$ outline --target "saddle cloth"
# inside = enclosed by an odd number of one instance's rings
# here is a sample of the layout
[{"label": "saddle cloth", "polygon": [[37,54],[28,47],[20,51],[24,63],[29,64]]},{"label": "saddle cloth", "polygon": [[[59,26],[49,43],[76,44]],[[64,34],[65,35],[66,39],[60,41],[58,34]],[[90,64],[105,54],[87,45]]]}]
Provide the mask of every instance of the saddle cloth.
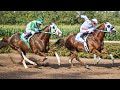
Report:
[{"label": "saddle cloth", "polygon": [[83,44],[84,44],[84,40],[81,38],[79,34],[81,33],[78,33],[75,37],[75,41],[78,42],[82,43]]},{"label": "saddle cloth", "polygon": [[81,38],[79,34],[81,33],[78,33],[75,37],[75,41],[83,44],[84,46],[85,51],[88,53],[89,51],[86,41],[86,40],[89,35],[87,35],[84,39],[84,40]]},{"label": "saddle cloth", "polygon": [[20,36],[20,39],[28,45],[28,48],[30,48],[29,41],[32,36],[29,37],[27,41],[24,37],[24,33],[23,32]]}]

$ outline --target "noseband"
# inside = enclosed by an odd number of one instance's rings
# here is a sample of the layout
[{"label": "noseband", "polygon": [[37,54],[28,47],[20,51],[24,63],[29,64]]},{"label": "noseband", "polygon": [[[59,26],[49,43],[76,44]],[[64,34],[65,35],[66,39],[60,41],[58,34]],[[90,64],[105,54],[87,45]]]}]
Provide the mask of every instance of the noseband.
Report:
[{"label": "noseband", "polygon": [[106,26],[104,22],[105,27],[104,30],[96,29],[98,31],[106,33],[110,33],[110,31],[106,31]]}]

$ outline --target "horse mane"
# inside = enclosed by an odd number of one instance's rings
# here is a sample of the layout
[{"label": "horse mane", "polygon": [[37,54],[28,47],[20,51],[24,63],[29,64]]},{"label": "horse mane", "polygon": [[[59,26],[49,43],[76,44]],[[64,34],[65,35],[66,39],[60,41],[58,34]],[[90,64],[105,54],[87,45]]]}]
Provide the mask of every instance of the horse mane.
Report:
[{"label": "horse mane", "polygon": [[[96,36],[97,33],[99,33],[99,30],[95,30],[90,36],[93,36],[91,35]],[[101,24],[96,28],[98,29],[105,23],[101,23],[103,24]]]},{"label": "horse mane", "polygon": [[97,29],[101,27],[104,23],[103,23],[97,27]]},{"label": "horse mane", "polygon": [[47,29],[45,28],[48,28],[49,25],[47,26],[42,29],[43,31]]}]

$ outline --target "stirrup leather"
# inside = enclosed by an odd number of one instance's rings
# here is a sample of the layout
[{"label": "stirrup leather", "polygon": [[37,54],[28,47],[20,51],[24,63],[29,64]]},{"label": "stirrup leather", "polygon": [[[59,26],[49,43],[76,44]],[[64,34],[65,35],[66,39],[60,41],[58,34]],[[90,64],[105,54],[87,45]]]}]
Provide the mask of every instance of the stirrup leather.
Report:
[{"label": "stirrup leather", "polygon": [[84,47],[86,52],[88,53],[89,51],[88,47],[85,41],[84,43]]},{"label": "stirrup leather", "polygon": [[87,35],[84,39],[84,47],[86,52],[89,53],[89,50],[86,42],[87,38],[89,35]]}]

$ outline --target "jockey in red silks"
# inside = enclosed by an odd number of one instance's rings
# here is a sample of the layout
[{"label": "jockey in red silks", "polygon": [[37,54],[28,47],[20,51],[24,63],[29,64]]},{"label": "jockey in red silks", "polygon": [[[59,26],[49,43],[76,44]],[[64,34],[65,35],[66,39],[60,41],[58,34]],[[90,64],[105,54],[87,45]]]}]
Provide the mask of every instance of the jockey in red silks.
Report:
[{"label": "jockey in red silks", "polygon": [[97,19],[93,18],[95,19],[89,20],[88,17],[85,15],[81,15],[81,18],[84,18],[85,21],[84,22],[81,26],[80,28],[80,32],[77,34],[76,38],[77,38],[81,37],[81,41],[84,42],[83,37],[88,34],[89,34],[95,30],[96,30],[96,26],[98,23]]},{"label": "jockey in red silks", "polygon": [[86,40],[82,39],[85,38],[83,37],[89,34],[95,30],[96,30],[96,25],[98,24],[98,20],[94,18],[94,19],[91,20],[90,21],[86,15],[82,15],[79,17],[84,18],[85,21],[84,22],[81,26],[80,28],[80,32],[76,35],[75,40],[79,42],[81,42],[85,44],[86,44]]}]

